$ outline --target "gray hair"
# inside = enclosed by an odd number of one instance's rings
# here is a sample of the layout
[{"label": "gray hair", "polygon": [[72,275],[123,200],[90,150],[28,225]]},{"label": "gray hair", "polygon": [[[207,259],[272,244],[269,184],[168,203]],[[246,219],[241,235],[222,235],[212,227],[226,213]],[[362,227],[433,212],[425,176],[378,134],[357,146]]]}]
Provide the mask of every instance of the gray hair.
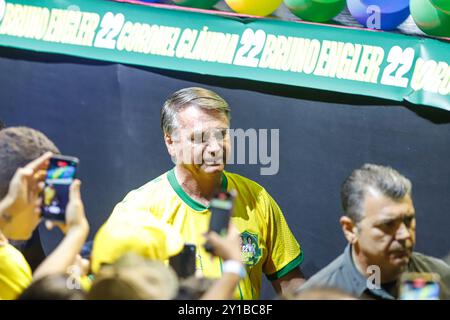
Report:
[{"label": "gray hair", "polygon": [[412,187],[411,181],[392,168],[373,164],[364,164],[361,168],[354,170],[351,174],[343,183],[341,189],[341,205],[346,215],[352,219],[355,223],[359,223],[363,217],[363,207],[364,197],[368,188],[373,188],[390,198],[396,200],[404,198],[407,195],[411,195]]},{"label": "gray hair", "polygon": [[182,89],[174,93],[164,104],[161,110],[161,126],[164,134],[172,134],[177,127],[176,120],[177,114],[188,106],[197,106],[203,109],[210,110],[216,110],[226,115],[227,119],[230,120],[230,110],[227,102],[213,91],[207,89],[196,87],[191,87]]}]

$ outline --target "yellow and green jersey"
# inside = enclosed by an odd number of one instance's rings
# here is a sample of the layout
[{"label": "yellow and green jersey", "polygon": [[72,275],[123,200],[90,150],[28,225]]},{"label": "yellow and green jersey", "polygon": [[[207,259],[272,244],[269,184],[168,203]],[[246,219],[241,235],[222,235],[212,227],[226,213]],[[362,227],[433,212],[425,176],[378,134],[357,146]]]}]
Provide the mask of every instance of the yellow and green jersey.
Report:
[{"label": "yellow and green jersey", "polygon": [[0,300],[12,300],[17,298],[22,292],[25,289],[32,283],[32,272],[30,267],[21,252],[9,244],[0,245]]},{"label": "yellow and green jersey", "polygon": [[[222,176],[222,190],[237,190],[237,196],[235,200],[232,221],[241,234],[241,241],[242,258],[246,267],[247,275],[245,279],[241,280],[235,294],[235,299],[258,299],[260,295],[263,272],[271,281],[282,277],[300,265],[303,260],[303,254],[299,245],[290,230],[279,207],[265,189],[253,181],[236,174],[224,172]],[[125,197],[123,201],[117,204],[109,220],[113,220],[117,217],[123,218],[134,212],[146,212],[171,225],[179,231],[186,243],[196,244],[197,250],[196,268],[202,272],[203,276],[210,278],[221,278],[223,261],[218,258],[214,258],[202,248],[205,241],[202,234],[208,231],[211,214],[209,208],[192,199],[182,188],[176,178],[174,168],[138,189],[132,191]]]}]

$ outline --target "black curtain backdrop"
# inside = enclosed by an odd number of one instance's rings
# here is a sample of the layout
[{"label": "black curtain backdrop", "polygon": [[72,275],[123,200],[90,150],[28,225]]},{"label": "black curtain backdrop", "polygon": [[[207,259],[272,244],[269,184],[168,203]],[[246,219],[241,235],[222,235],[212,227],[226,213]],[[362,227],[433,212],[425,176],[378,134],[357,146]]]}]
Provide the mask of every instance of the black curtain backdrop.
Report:
[{"label": "black curtain backdrop", "polygon": [[[450,113],[423,106],[394,105],[390,102],[365,98],[357,95],[347,96],[326,92],[240,80],[106,63],[69,57],[0,48],[0,120],[8,126],[26,125],[42,131],[55,142],[64,154],[80,157],[80,177],[82,181],[82,193],[91,227],[91,237],[109,215],[113,208],[130,190],[140,186],[173,166],[164,146],[159,121],[160,106],[171,93],[183,87],[200,86],[214,90],[228,101],[232,109],[232,128],[280,129],[280,170],[276,176],[260,176],[260,165],[232,165],[227,170],[236,172],[256,181],[265,187],[279,204],[293,233],[301,244],[305,254],[303,269],[306,276],[311,276],[341,253],[346,243],[338,223],[341,212],[339,201],[340,184],[353,169],[369,162],[392,166],[411,179],[418,223],[416,251],[442,258],[450,251],[450,242]],[[57,231],[47,232],[41,225],[40,236],[45,253],[51,251],[62,237]],[[273,298],[273,291],[265,281],[263,298]]]}]

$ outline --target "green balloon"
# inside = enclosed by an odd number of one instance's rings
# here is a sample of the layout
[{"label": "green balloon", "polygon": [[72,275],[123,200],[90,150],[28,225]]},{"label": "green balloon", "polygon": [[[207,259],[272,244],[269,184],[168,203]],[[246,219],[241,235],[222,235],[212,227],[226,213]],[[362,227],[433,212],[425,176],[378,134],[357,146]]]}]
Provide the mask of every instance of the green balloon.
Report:
[{"label": "green balloon", "polygon": [[302,19],[307,21],[320,22],[325,22],[330,20],[337,15],[344,9],[347,0],[283,0],[286,6],[293,14]]},{"label": "green balloon", "polygon": [[431,3],[437,8],[445,13],[450,14],[450,1],[448,0],[431,0]]},{"label": "green balloon", "polygon": [[433,6],[429,0],[411,0],[410,7],[411,15],[417,25],[424,33],[435,36],[450,37],[450,14],[447,14]]},{"label": "green balloon", "polygon": [[209,9],[219,2],[219,0],[171,0],[176,4],[182,6],[203,9]]}]

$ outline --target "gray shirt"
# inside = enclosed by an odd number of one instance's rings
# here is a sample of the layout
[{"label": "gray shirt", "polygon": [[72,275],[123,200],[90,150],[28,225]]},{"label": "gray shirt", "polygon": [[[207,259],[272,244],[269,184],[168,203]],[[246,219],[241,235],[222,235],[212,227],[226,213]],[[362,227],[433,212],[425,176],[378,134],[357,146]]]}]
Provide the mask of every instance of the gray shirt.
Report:
[{"label": "gray shirt", "polygon": [[[351,246],[347,245],[342,255],[337,258],[327,266],[312,277],[299,289],[302,291],[311,288],[323,287],[339,289],[356,297],[364,298],[385,299],[391,300],[398,298],[398,283],[383,284],[380,289],[373,289],[368,283],[367,278],[358,271],[353,261],[351,251]],[[431,272],[439,274],[441,278],[441,299],[450,300],[450,267],[444,261],[415,252],[414,251],[405,272]]]}]

